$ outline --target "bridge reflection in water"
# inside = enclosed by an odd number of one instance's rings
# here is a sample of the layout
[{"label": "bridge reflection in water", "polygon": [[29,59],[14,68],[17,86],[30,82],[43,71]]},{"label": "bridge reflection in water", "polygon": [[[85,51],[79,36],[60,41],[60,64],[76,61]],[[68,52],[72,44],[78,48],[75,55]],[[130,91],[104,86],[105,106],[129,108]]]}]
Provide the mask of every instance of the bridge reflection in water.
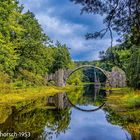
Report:
[{"label": "bridge reflection in water", "polygon": [[[98,140],[106,140],[104,139],[113,140],[131,140],[131,136],[130,135],[126,130],[121,127],[114,125],[110,124],[107,119],[111,120],[110,119],[109,113],[104,110],[101,108],[104,104],[106,100],[106,95],[107,97],[106,91],[99,88],[93,84],[88,85],[76,87],[71,91],[67,93],[60,93],[54,96],[48,98],[47,103],[48,106],[55,106],[54,110],[60,111],[62,110],[64,111],[68,109],[70,113],[70,121],[68,127],[62,132],[58,134],[53,134],[50,138],[50,140],[67,140],[65,139],[79,140],[86,139],[91,140],[96,138]],[[46,127],[45,132],[46,140],[47,140],[49,133],[53,133],[51,128]],[[62,123],[59,127],[63,126],[63,124]]]},{"label": "bridge reflection in water", "polygon": [[[78,86],[76,87],[71,91],[66,94],[67,93],[60,93],[50,97],[47,100],[47,105],[50,106],[54,106],[58,109],[63,109],[73,107],[82,111],[95,111],[101,108],[105,103],[106,91],[101,89],[100,88],[100,87],[93,84],[89,84],[89,85],[82,86],[78,87]],[[80,105],[88,105],[90,104],[98,107],[95,108],[85,109],[78,107]]]},{"label": "bridge reflection in water", "polygon": [[[112,119],[108,112],[104,111],[102,108],[97,111],[88,113],[77,109],[78,106],[81,109],[88,110],[95,109],[101,105],[105,102],[106,92],[103,90],[96,90],[94,85],[90,85],[82,86],[77,87],[67,93],[60,93],[50,97],[39,98],[26,102],[19,103],[11,108],[5,107],[1,108],[4,112],[3,118],[0,119],[0,130],[2,133],[6,132],[8,133],[17,132],[30,132],[31,136],[26,139],[33,140],[81,140],[85,138],[92,140],[93,139],[102,140],[106,139],[111,140],[127,140],[125,135],[131,139],[130,135],[127,131],[116,125],[113,125],[107,121]],[[13,138],[15,139],[24,140],[26,137]],[[3,140],[6,138],[0,138]],[[77,105],[75,106],[72,105]]]}]

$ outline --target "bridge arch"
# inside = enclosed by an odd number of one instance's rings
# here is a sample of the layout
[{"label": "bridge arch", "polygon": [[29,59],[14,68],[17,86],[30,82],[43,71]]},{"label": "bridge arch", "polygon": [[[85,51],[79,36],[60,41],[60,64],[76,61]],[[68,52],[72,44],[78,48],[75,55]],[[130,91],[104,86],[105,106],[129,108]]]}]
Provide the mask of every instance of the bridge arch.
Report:
[{"label": "bridge arch", "polygon": [[106,72],[106,71],[99,67],[92,65],[84,65],[80,66],[75,69],[68,74],[65,79],[65,84],[66,82],[71,75],[75,72],[81,69],[86,68],[91,68],[96,69],[102,72],[105,76],[106,77],[110,87],[111,87],[111,84]]},{"label": "bridge arch", "polygon": [[[107,74],[106,71],[99,67],[91,65],[84,65],[80,66],[75,69],[68,74],[65,79],[65,84],[66,82],[71,75],[75,72],[81,69],[86,68],[91,68],[96,69],[103,73],[107,79],[109,86],[111,89],[111,85]],[[101,104],[101,105],[94,109],[88,109],[90,110],[84,109],[83,109],[73,104],[68,97],[67,95],[67,100],[69,101],[70,105],[77,109],[81,111],[90,112],[96,111],[102,108],[105,104],[105,102]],[[109,93],[111,93],[111,91],[109,88]]]}]

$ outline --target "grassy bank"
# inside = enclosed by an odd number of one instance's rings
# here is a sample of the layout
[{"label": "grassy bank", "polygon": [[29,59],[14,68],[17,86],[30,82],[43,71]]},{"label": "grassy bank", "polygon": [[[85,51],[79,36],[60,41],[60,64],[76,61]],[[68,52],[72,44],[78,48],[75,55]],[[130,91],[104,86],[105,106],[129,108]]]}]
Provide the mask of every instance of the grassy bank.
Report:
[{"label": "grassy bank", "polygon": [[[52,108],[52,106],[46,106],[47,98],[56,94],[57,93],[64,93],[72,88],[70,87],[62,87],[50,86],[34,87],[18,89],[12,88],[14,87],[10,85],[6,85],[2,87],[4,88],[0,88],[0,124],[4,123],[7,119],[12,113],[12,106],[16,108],[18,111],[23,110],[24,113],[25,109],[27,112],[31,110],[34,110],[38,108],[46,108],[44,109]],[[26,109],[27,107],[28,109],[28,110]]]},{"label": "grassy bank", "polygon": [[47,96],[51,96],[57,93],[61,93],[66,91],[69,90],[69,87],[63,87],[47,86],[44,86],[40,87],[34,87],[30,88],[16,89],[8,89],[8,90],[7,94],[6,92],[0,93],[0,104],[15,104],[15,103],[29,100],[34,99],[41,97]]},{"label": "grassy bank", "polygon": [[[140,132],[140,109],[139,111],[140,105],[140,92],[139,90],[135,91],[132,89],[126,88],[120,89],[122,88],[116,88],[112,89],[112,94],[107,95],[107,99],[106,103],[107,107],[105,108],[109,113],[107,118],[109,122],[113,124],[117,124],[121,126],[124,126],[132,135],[134,139],[138,139],[137,137],[139,136]],[[3,89],[1,87],[0,96],[0,122],[5,122],[6,118],[11,114],[11,106],[16,105],[16,108],[23,108],[20,106],[25,106],[31,102],[34,102],[35,99],[37,103],[37,106],[42,107],[42,99],[39,104],[39,99],[46,97],[55,95],[57,93],[63,93],[67,91],[72,91],[75,87],[79,88],[84,86],[82,85],[76,85],[78,86],[70,85],[62,88],[62,87],[49,86],[35,87],[16,89],[5,85]],[[74,102],[75,98],[76,100],[76,95],[78,95],[78,92],[75,96],[75,92],[74,92],[72,97]],[[82,92],[80,91],[79,95]],[[35,104],[32,105],[35,107]],[[45,102],[46,104],[46,99]]]},{"label": "grassy bank", "polygon": [[109,121],[110,121],[115,124],[119,124],[125,127],[132,135],[134,139],[138,139],[137,138],[140,134],[140,109],[139,111],[140,105],[140,90],[135,91],[132,89],[124,88],[126,89],[120,89],[118,90],[116,89],[112,91],[112,95],[111,93],[107,98],[107,106],[110,108],[106,109],[110,112]]}]

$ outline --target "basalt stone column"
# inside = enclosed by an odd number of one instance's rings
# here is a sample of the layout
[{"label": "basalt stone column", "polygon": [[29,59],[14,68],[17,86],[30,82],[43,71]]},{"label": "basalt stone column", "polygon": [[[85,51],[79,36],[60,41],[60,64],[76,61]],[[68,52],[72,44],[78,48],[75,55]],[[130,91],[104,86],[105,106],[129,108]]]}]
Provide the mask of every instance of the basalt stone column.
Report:
[{"label": "basalt stone column", "polygon": [[57,108],[60,109],[64,109],[65,108],[65,104],[64,100],[65,94],[64,93],[60,93],[55,96],[56,98],[55,97]]},{"label": "basalt stone column", "polygon": [[116,66],[112,68],[112,72],[108,72],[108,78],[112,87],[116,88],[118,87],[122,88],[120,87],[125,87],[126,85],[126,76],[125,72],[121,69],[118,67]]},{"label": "basalt stone column", "polygon": [[55,80],[56,86],[63,87],[65,85],[64,82],[64,70],[63,69],[59,69],[59,70],[55,72]]},{"label": "basalt stone column", "polygon": [[49,83],[48,82],[48,74],[46,73],[44,77],[45,84]]}]

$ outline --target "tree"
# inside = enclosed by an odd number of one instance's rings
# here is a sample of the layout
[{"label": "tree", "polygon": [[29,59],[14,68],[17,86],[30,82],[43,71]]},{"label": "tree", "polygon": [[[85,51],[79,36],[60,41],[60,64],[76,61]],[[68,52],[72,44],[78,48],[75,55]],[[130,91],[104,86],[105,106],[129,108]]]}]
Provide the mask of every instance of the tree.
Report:
[{"label": "tree", "polygon": [[[111,48],[109,48],[105,51],[107,52],[102,52],[100,53],[100,57],[102,62],[107,64],[110,65],[111,69],[113,66],[117,66],[121,68],[125,71],[127,70],[129,61],[130,61],[131,51],[132,50],[128,49],[125,47],[121,45],[117,46],[115,46]],[[114,62],[112,58],[112,57],[114,57]]]},{"label": "tree", "polygon": [[[92,33],[87,33],[86,38],[86,39],[90,39],[103,38],[108,31],[110,33],[111,43],[111,48],[110,48],[104,53],[100,53],[100,55],[105,67],[111,67],[114,65],[116,65],[124,69],[127,74],[131,86],[136,87],[140,86],[139,85],[140,78],[138,73],[140,70],[139,64],[139,60],[140,54],[135,52],[139,50],[140,40],[140,1],[138,0],[70,0],[76,4],[81,4],[83,8],[82,7],[81,13],[85,13],[83,12],[94,14],[98,14],[104,17],[103,22],[106,25],[105,28],[99,31]],[[123,43],[117,47],[113,47],[112,45],[113,41],[113,36],[112,31],[116,31],[120,37],[119,40]],[[129,67],[132,66],[131,68]]]},{"label": "tree", "polygon": [[18,18],[22,17],[21,16],[21,13],[19,12],[18,3],[17,4],[16,0],[4,0],[0,1],[0,36],[0,64],[2,64],[3,68],[4,71],[10,75],[13,76],[14,73],[13,72],[17,63],[18,55],[16,54],[16,50],[17,44],[16,46],[16,41],[18,37],[24,30],[21,25],[17,22]]},{"label": "tree", "polygon": [[55,51],[54,56],[54,60],[55,60],[53,65],[52,70],[55,71],[59,69],[68,68],[69,68],[69,66],[71,62],[71,57],[67,47],[64,43],[64,45],[61,45],[61,43],[57,42],[56,45],[57,46],[54,51]]},{"label": "tree", "polygon": [[[139,44],[140,42],[140,1],[138,0],[97,0],[72,0],[71,1],[76,3],[74,4],[81,4],[83,7],[81,11],[81,13],[87,12],[87,13],[104,15],[104,23],[106,26],[106,28],[105,28],[100,31],[93,33],[88,33],[86,36],[87,39],[95,38],[100,37],[102,38],[108,31],[110,34],[111,39],[113,38],[112,34],[112,30],[116,31],[118,34],[124,37],[129,34],[129,37],[131,37],[133,41],[134,44]],[[112,41],[111,42],[112,44]]]},{"label": "tree", "polygon": [[132,55],[130,59],[130,62],[128,68],[130,69],[127,69],[128,73],[128,77],[130,86],[134,87],[135,88],[140,88],[140,48],[135,48],[132,53]]},{"label": "tree", "polygon": [[71,58],[67,48],[66,45],[62,45],[58,42],[57,45],[53,45],[53,43],[50,39],[43,31],[43,30],[32,12],[28,11],[25,13],[22,12],[24,7],[23,6],[19,6],[19,3],[15,0],[1,0],[0,3],[0,59],[0,76],[3,77],[6,73],[9,77],[10,75],[10,81],[15,82],[16,80],[17,84],[15,85],[23,85],[23,83],[26,83],[26,85],[40,85],[43,83],[45,83],[44,80],[46,73],[51,73],[55,71],[60,68],[68,68],[69,65],[71,61]]},{"label": "tree", "polygon": [[[108,50],[104,53],[102,53],[100,54],[104,56],[101,56],[102,60],[101,59],[102,64],[101,66],[103,65],[109,69],[113,67],[114,65],[114,63],[113,63],[111,58],[112,54],[111,52],[114,52],[113,53],[115,57],[115,65],[116,65],[123,69],[126,73],[127,77],[128,85],[135,88],[139,88],[140,86],[140,73],[139,75],[140,71],[140,50],[138,46],[134,46],[131,48],[130,48],[126,46],[125,47],[123,43],[122,45],[118,46],[115,46],[111,48],[106,49]],[[110,51],[110,49],[112,49],[112,51]]]},{"label": "tree", "polygon": [[24,27],[25,31],[21,36],[18,41],[18,46],[17,51],[19,55],[20,59],[19,58],[18,64],[16,68],[17,71],[19,71],[19,69],[25,69],[30,71],[34,73],[43,74],[47,67],[48,66],[44,67],[45,63],[43,59],[44,59],[44,51],[46,51],[46,48],[43,46],[45,45],[48,38],[47,37],[43,32],[43,31],[38,22],[35,18],[34,14],[28,11],[27,13],[23,14],[21,19],[19,23]]}]

